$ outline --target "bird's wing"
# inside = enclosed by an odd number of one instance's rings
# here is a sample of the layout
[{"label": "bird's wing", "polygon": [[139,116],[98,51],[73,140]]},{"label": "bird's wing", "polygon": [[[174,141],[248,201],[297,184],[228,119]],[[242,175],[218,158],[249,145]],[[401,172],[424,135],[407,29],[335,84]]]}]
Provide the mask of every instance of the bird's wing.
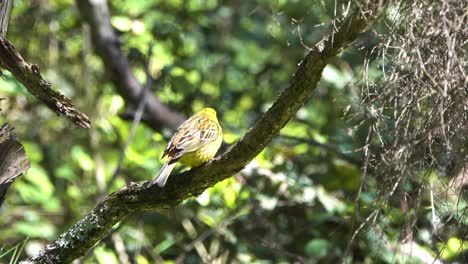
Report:
[{"label": "bird's wing", "polygon": [[179,127],[175,133],[171,138],[167,145],[161,158],[161,159],[165,157],[165,156],[169,154],[169,153],[173,147],[174,146],[173,143],[175,139],[176,141],[177,137],[177,136],[182,128],[182,127],[183,126]]},{"label": "bird's wing", "polygon": [[167,155],[169,154],[169,156],[174,156],[174,151],[176,151],[175,146],[182,136],[187,133],[191,130],[193,130],[200,121],[202,117],[201,115],[195,115],[190,118],[180,125],[168,143],[163,154],[161,158],[163,158]]},{"label": "bird's wing", "polygon": [[171,159],[170,163],[174,162],[186,153],[198,150],[199,149],[209,143],[217,139],[219,135],[218,130],[218,125],[214,122],[210,120],[203,116],[196,115],[191,118],[185,122],[181,126],[171,139],[166,148],[164,155],[168,154],[169,158]]},{"label": "bird's wing", "polygon": [[216,128],[202,128],[204,129],[194,131],[190,131],[190,132],[183,135],[180,139],[176,145],[176,148],[183,151],[185,153],[194,151],[213,141],[218,137],[218,133]]}]

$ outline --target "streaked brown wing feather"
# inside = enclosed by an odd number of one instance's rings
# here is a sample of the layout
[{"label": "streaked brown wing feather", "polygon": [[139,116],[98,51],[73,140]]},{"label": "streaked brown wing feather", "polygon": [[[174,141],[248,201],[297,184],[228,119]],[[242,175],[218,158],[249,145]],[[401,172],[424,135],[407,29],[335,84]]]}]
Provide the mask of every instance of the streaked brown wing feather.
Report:
[{"label": "streaked brown wing feather", "polygon": [[181,124],[172,137],[168,143],[163,154],[161,158],[164,158],[166,155],[173,156],[168,153],[172,153],[174,152],[174,148],[177,143],[180,139],[180,137],[184,135],[188,131],[192,130],[193,126],[200,121],[198,121],[202,116],[200,115],[194,115],[183,123]]},{"label": "streaked brown wing feather", "polygon": [[179,142],[176,146],[177,149],[184,150],[185,152],[189,152],[194,151],[198,149],[204,145],[210,142],[211,142],[217,138],[217,135],[216,130],[210,129],[206,129],[208,130],[202,130],[194,131],[193,133],[189,133],[183,136]]},{"label": "streaked brown wing feather", "polygon": [[186,153],[194,151],[215,140],[218,136],[218,128],[216,123],[208,119],[202,115],[195,115],[182,124],[174,135],[171,139],[167,146],[163,156],[167,155],[171,159],[170,163],[174,162]]},{"label": "streaked brown wing feather", "polygon": [[194,128],[189,131],[183,135],[177,143],[176,148],[181,150],[185,153],[194,151],[209,143],[213,141],[217,138],[218,134],[216,128],[216,124],[209,120],[205,120],[201,127]]}]

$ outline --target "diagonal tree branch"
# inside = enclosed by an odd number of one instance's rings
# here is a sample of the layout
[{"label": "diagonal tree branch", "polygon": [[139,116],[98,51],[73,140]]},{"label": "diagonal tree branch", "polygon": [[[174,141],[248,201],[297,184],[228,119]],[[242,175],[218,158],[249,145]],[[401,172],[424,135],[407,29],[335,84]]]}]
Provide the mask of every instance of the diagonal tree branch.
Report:
[{"label": "diagonal tree branch", "polygon": [[[41,75],[38,67],[25,61],[21,55],[5,37],[14,0],[0,0],[0,66],[11,72],[19,82],[23,84],[28,91],[38,99],[45,103],[49,108],[57,113],[65,115],[74,123],[84,128],[90,128],[90,122],[87,116],[74,107],[70,99],[61,94],[57,91],[51,89],[51,84],[44,80]],[[2,76],[2,72],[0,70],[0,77]]]},{"label": "diagonal tree branch", "polygon": [[[83,20],[90,25],[92,40],[97,55],[101,57],[106,70],[115,86],[116,90],[124,99],[128,103],[134,106],[138,105],[140,96],[144,88],[138,81],[131,69],[128,59],[122,52],[120,46],[120,42],[110,22],[110,16],[106,0],[77,0],[76,3],[80,11]],[[157,131],[161,131],[162,127],[176,128],[184,121],[184,117],[172,110],[161,102],[150,90],[145,93],[145,109],[143,121],[148,125]]]},{"label": "diagonal tree branch", "polygon": [[87,116],[75,108],[70,99],[55,90],[51,89],[51,84],[43,79],[37,66],[26,61],[23,58],[10,42],[7,39],[0,35],[0,66],[11,72],[15,77],[30,93],[43,102],[52,110],[66,116],[74,123],[84,128],[90,128],[90,122]]},{"label": "diagonal tree branch", "polygon": [[329,59],[335,56],[364,30],[368,22],[359,10],[346,18],[342,23],[337,25],[337,31],[325,38],[308,53],[300,64],[288,87],[284,89],[270,108],[246,134],[232,147],[228,151],[204,165],[176,175],[172,176],[165,187],[161,189],[155,186],[149,187],[149,182],[135,183],[121,189],[109,195],[90,213],[64,233],[54,242],[48,245],[38,254],[29,259],[27,263],[67,263],[81,256],[100,239],[110,232],[113,225],[132,212],[168,208],[177,205],[186,199],[200,194],[208,188],[238,172],[265,148],[272,138],[277,135],[284,126],[302,106],[316,86]]}]

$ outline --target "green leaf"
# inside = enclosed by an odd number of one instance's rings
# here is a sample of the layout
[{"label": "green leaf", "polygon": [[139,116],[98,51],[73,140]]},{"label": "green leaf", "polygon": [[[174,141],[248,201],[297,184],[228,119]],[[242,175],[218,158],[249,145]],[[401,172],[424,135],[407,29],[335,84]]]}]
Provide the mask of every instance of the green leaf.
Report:
[{"label": "green leaf", "polygon": [[322,77],[323,76],[324,81],[334,85],[336,87],[340,89],[344,88],[352,79],[352,75],[349,74],[339,70],[333,66],[329,64],[328,64],[323,71]]},{"label": "green leaf", "polygon": [[216,220],[215,220],[214,216],[206,211],[203,211],[198,214],[198,218],[204,223],[210,227],[212,227],[216,224]]},{"label": "green leaf", "polygon": [[446,260],[451,259],[455,257],[468,249],[468,241],[464,241],[460,239],[455,237],[450,237],[446,243],[439,243],[439,248],[442,252],[441,257],[442,255],[442,259]]},{"label": "green leaf", "polygon": [[123,16],[113,16],[111,20],[112,25],[119,30],[125,32],[130,30],[132,26],[132,22],[130,18]]},{"label": "green leaf", "polygon": [[326,256],[331,246],[329,242],[327,240],[321,239],[313,239],[308,242],[305,247],[305,252],[310,256],[316,258],[320,258]]},{"label": "green leaf", "polygon": [[115,264],[119,263],[118,259],[117,258],[113,252],[102,247],[98,247],[94,250],[94,254],[96,258],[98,263],[103,264]]},{"label": "green leaf", "polygon": [[62,164],[64,165],[60,165],[56,170],[55,168],[55,175],[59,178],[68,179],[66,180],[72,181],[76,179],[77,177],[77,175],[76,174],[68,164]]},{"label": "green leaf", "polygon": [[231,188],[227,188],[223,193],[223,197],[226,205],[230,208],[235,208],[236,206],[237,193]]},{"label": "green leaf", "polygon": [[[29,193],[35,197],[41,196],[47,199],[53,195],[55,189],[53,185],[50,181],[46,172],[41,166],[35,165],[30,168],[25,176],[25,179],[32,183],[33,186],[30,186],[33,190],[34,193]],[[31,201],[27,194],[23,193],[24,194],[23,199]],[[44,199],[39,199],[42,200]]]},{"label": "green leaf", "polygon": [[72,147],[71,152],[71,156],[74,161],[79,165],[79,167],[85,171],[89,171],[93,170],[95,165],[93,160],[88,153],[87,154],[83,148],[83,147],[76,145]]},{"label": "green leaf", "polygon": [[49,240],[50,239],[54,238],[56,235],[56,230],[55,226],[51,223],[41,222],[36,221],[32,222],[26,221],[19,221],[15,223],[14,227],[17,232],[21,233],[21,234],[36,238],[41,238]]},{"label": "green leaf", "polygon": [[268,196],[260,194],[258,195],[258,199],[260,202],[260,206],[266,210],[273,210],[276,206],[278,202],[278,199],[275,197]]},{"label": "green leaf", "polygon": [[34,163],[42,161],[43,157],[42,150],[41,150],[39,145],[33,142],[25,141],[22,142],[23,145],[29,160],[32,162],[30,163]]},{"label": "green leaf", "polygon": [[164,240],[155,247],[155,252],[158,254],[160,254],[171,247],[177,242],[173,236],[172,235],[168,235]]},{"label": "green leaf", "polygon": [[150,264],[149,260],[142,255],[138,255],[136,258],[136,263],[139,264]]},{"label": "green leaf", "polygon": [[196,198],[196,199],[199,204],[203,206],[208,206],[210,203],[210,193],[209,191],[205,191],[200,195]]},{"label": "green leaf", "polygon": [[335,197],[327,193],[327,191],[321,186],[317,188],[317,197],[321,204],[323,205],[327,212],[333,213],[334,212],[338,212],[340,213],[345,211],[346,209],[346,204],[345,204],[341,201]]}]

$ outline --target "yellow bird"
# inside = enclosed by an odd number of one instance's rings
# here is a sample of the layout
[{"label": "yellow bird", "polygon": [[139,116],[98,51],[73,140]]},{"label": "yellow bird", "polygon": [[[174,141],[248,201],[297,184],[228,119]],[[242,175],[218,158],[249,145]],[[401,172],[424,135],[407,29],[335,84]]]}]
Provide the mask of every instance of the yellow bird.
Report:
[{"label": "yellow bird", "polygon": [[164,186],[170,174],[174,167],[176,162],[193,167],[198,166],[208,161],[214,157],[220,147],[222,140],[222,130],[217,119],[216,111],[211,108],[204,108],[183,123],[178,129],[171,139],[166,147],[162,157],[163,158],[167,155],[167,161],[150,185],[156,184],[160,187]]}]

